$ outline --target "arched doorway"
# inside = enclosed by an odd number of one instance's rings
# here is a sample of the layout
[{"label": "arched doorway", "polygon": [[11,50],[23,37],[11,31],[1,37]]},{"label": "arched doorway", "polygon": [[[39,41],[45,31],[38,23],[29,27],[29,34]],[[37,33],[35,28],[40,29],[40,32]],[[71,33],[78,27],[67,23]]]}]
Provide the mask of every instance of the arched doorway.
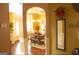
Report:
[{"label": "arched doorway", "polygon": [[26,19],[26,23],[27,27],[26,25],[27,31],[28,45],[28,54],[46,54],[45,49],[46,51],[46,39],[45,41],[46,37],[46,14],[44,10],[45,9],[43,9],[39,7],[33,7],[28,10],[27,11],[26,15],[27,15]]}]

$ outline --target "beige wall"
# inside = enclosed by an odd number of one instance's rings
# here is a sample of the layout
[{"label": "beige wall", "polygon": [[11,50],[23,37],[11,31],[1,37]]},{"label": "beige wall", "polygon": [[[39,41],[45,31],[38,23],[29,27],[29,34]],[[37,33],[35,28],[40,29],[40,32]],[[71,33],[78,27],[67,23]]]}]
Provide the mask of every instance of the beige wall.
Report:
[{"label": "beige wall", "polygon": [[[23,23],[24,29],[24,37],[27,38],[27,32],[25,26],[26,28],[26,15],[27,17],[26,12],[27,10],[32,7],[39,7],[43,8],[46,12],[46,16],[47,28],[46,26],[47,32],[47,37],[48,41],[47,39],[48,45],[48,51],[49,53],[47,54],[55,54],[53,55],[58,54],[71,54],[72,50],[75,48],[79,48],[79,42],[78,38],[77,33],[79,30],[78,28],[74,27],[69,27],[70,22],[71,23],[75,25],[79,20],[79,13],[74,10],[72,6],[72,4],[52,4],[54,3],[50,4],[32,4],[28,3],[30,4],[23,4],[23,21],[24,25]],[[64,51],[56,49],[56,14],[55,16],[56,10],[58,7],[64,7],[65,8],[66,16],[66,51]],[[25,44],[27,41],[27,39],[25,39]]]},{"label": "beige wall", "polygon": [[[69,27],[69,25],[70,23],[75,24],[79,21],[79,13],[78,13],[73,9],[72,4],[49,4],[50,7],[49,8],[50,12],[51,10],[50,15],[52,16],[49,16],[51,19],[50,23],[51,22],[50,24],[51,28],[51,33],[50,31],[51,37],[51,50],[52,54],[71,54],[72,50],[75,48],[79,48],[79,42],[78,38],[77,33],[79,30],[78,28],[74,27]],[[66,51],[64,51],[56,49],[56,14],[55,16],[56,10],[58,7],[64,7],[65,8],[66,16]]]},{"label": "beige wall", "polygon": [[9,25],[9,9],[8,4],[4,3],[6,4],[1,4],[0,2],[0,24],[8,24],[6,26],[0,27],[0,52],[4,52],[5,53],[10,54],[11,50],[11,45],[10,38],[10,34],[9,30],[10,32]]}]

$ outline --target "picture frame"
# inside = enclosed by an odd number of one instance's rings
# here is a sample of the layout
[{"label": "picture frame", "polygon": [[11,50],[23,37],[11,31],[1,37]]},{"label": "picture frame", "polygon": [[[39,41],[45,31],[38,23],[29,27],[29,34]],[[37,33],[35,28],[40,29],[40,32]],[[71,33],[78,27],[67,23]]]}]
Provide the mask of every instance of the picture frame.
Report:
[{"label": "picture frame", "polygon": [[57,19],[56,22],[56,47],[57,49],[65,51],[66,49],[66,20],[64,19]]}]

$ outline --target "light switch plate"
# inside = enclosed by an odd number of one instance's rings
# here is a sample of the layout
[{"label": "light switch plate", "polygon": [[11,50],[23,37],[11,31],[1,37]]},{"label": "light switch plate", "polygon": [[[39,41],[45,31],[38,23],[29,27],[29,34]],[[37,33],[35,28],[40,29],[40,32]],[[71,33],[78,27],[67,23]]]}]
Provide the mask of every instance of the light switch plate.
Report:
[{"label": "light switch plate", "polygon": [[7,24],[6,23],[2,23],[1,26],[3,28],[7,27]]}]

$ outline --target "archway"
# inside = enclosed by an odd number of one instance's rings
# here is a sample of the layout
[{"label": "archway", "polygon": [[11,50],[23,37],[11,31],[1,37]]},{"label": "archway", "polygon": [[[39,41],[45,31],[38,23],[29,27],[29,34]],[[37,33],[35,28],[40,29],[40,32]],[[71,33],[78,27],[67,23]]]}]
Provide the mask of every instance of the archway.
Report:
[{"label": "archway", "polygon": [[26,25],[27,31],[28,45],[28,54],[46,54],[45,49],[46,51],[46,39],[45,41],[46,37],[46,14],[44,10],[45,9],[43,9],[39,7],[33,7],[28,10],[27,11],[26,15],[27,15],[26,19],[26,23],[27,27]]}]

